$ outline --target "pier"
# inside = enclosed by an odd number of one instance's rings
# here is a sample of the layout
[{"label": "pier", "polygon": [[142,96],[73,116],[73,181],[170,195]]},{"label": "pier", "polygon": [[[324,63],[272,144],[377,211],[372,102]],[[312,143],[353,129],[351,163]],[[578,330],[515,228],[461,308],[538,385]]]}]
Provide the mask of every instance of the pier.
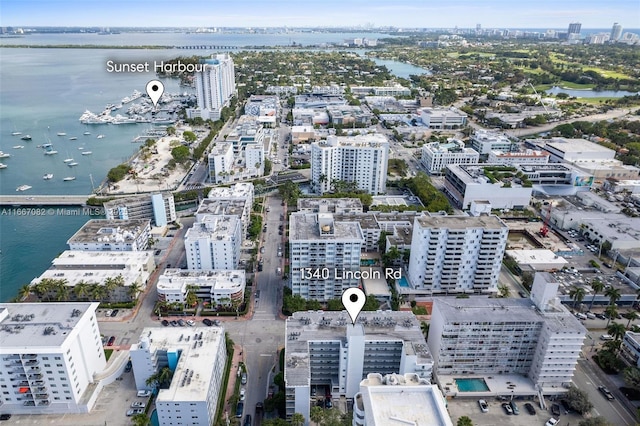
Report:
[{"label": "pier", "polygon": [[35,195],[31,196],[25,195],[0,195],[0,206],[85,206],[87,201],[92,195]]}]

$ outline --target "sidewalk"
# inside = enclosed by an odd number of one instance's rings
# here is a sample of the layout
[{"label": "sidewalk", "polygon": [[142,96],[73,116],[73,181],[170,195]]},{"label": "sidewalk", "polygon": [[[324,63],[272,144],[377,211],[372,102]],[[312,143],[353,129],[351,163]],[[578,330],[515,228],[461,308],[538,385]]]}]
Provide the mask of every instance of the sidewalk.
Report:
[{"label": "sidewalk", "polygon": [[224,409],[223,414],[223,420],[225,417],[225,413],[230,417],[228,418],[233,418],[235,414],[234,407],[230,406],[229,400],[233,396],[236,384],[236,381],[240,379],[238,375],[238,366],[242,359],[242,348],[239,344],[234,344],[234,351],[233,358],[231,361],[231,365],[228,382],[225,395]]}]

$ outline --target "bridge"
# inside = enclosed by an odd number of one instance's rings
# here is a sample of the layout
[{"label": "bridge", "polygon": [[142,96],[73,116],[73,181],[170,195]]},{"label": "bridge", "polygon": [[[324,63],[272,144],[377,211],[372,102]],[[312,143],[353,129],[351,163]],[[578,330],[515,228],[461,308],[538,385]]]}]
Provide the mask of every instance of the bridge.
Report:
[{"label": "bridge", "polygon": [[0,206],[85,206],[87,199],[93,195],[35,195],[31,196],[25,195],[0,195]]},{"label": "bridge", "polygon": [[211,45],[187,45],[185,46],[173,46],[173,48],[178,49],[193,50],[191,49],[200,50],[243,50],[243,46],[233,46]]}]

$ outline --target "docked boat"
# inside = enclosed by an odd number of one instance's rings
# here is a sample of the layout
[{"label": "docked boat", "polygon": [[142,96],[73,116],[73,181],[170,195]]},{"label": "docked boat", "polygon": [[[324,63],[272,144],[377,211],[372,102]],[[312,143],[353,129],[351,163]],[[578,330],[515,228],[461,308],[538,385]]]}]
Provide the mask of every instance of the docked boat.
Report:
[{"label": "docked boat", "polygon": [[43,179],[45,180],[49,180],[53,179],[54,175],[51,173],[46,173],[48,174],[44,174]]},{"label": "docked boat", "polygon": [[25,135],[20,138],[20,139],[26,141],[32,140],[32,137],[29,135]]},{"label": "docked boat", "polygon": [[71,177],[66,177],[62,180],[65,181],[72,181],[76,179],[76,177],[74,176],[69,176]]},{"label": "docked boat", "polygon": [[53,155],[58,154],[58,151],[54,150],[48,150],[43,153],[46,155]]},{"label": "docked boat", "polygon": [[28,185],[21,185],[16,188],[16,191],[24,191],[28,190],[32,188],[32,186]]},{"label": "docked boat", "polygon": [[38,147],[45,148],[49,148],[53,145],[50,143],[46,143],[41,145]]},{"label": "docked boat", "polygon": [[17,136],[22,134],[22,133],[18,131],[14,131],[13,133],[12,131],[12,136]]},{"label": "docked boat", "polygon": [[72,158],[67,158],[62,161],[65,163],[70,163],[74,161],[74,159]]},{"label": "docked boat", "polygon": [[74,161],[72,162],[70,162],[66,164],[70,167],[76,166],[80,163],[78,163]]},{"label": "docked boat", "polygon": [[0,151],[0,158],[7,158],[11,156],[11,154],[5,153],[2,151]]},{"label": "docked boat", "polygon": [[65,132],[59,132],[58,131],[57,136],[65,136],[68,134]]},{"label": "docked boat", "polygon": [[85,155],[91,155],[92,153],[92,151],[84,151],[80,154]]},{"label": "docked boat", "polygon": [[69,140],[72,141],[79,139],[76,137],[70,137]]},{"label": "docked boat", "polygon": [[11,147],[14,149],[21,149],[25,147],[22,145],[17,145],[15,146]]},{"label": "docked boat", "polygon": [[105,136],[104,134],[99,134],[98,136],[97,134],[97,139],[101,139],[106,137]]},{"label": "docked boat", "polygon": [[91,132],[87,131],[86,131],[82,134],[85,135],[91,135]]},{"label": "docked boat", "polygon": [[3,169],[8,167],[6,164],[2,163],[0,163],[0,169]]}]

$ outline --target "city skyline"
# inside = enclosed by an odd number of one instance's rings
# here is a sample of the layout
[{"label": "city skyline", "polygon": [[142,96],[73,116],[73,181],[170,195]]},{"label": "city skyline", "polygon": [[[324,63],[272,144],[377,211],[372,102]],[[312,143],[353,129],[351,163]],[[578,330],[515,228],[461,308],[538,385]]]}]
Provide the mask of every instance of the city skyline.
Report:
[{"label": "city skyline", "polygon": [[252,0],[225,1],[208,3],[197,0],[186,0],[181,2],[141,0],[131,1],[118,0],[109,2],[90,0],[3,0],[1,26],[66,26],[163,27],[331,27],[342,26],[428,28],[475,28],[478,23],[483,27],[512,28],[549,28],[564,29],[572,22],[580,22],[583,29],[596,28],[609,28],[616,21],[624,28],[638,27],[633,10],[640,13],[640,5],[635,0],[614,0],[601,4],[589,4],[576,0],[555,1],[543,0],[533,3],[522,3],[505,0],[491,0],[480,3],[470,0],[459,0],[453,3],[429,5],[402,0],[391,3],[378,0],[352,0],[348,2],[329,0],[323,3],[323,9],[319,9],[317,4],[287,0],[275,0],[271,2]]}]

